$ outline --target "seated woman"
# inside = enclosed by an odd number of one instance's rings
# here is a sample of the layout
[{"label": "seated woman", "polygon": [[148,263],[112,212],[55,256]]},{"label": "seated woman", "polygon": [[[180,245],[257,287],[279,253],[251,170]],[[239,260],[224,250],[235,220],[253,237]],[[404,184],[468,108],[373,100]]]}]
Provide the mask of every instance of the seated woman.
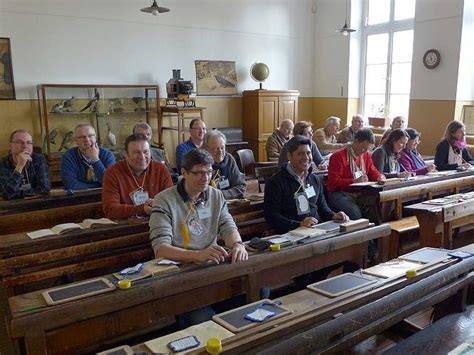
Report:
[{"label": "seated woman", "polygon": [[458,121],[452,121],[447,125],[443,140],[439,142],[436,148],[435,159],[435,164],[439,170],[454,170],[460,167],[469,168],[474,162],[474,158],[471,156],[467,147],[465,136],[465,127],[463,123]]},{"label": "seated woman", "polygon": [[396,129],[403,129],[405,121],[405,118],[402,116],[397,116],[393,118],[389,128],[385,131],[380,141],[380,145],[382,145],[386,140],[391,132]]},{"label": "seated woman", "polygon": [[414,173],[417,175],[424,175],[435,170],[436,170],[436,166],[431,163],[426,165],[416,148],[420,142],[420,134],[417,130],[412,128],[409,128],[404,131],[408,134],[409,138],[405,148],[401,152],[399,161],[402,168],[406,171]]},{"label": "seated woman", "polygon": [[374,151],[372,157],[373,162],[376,168],[388,178],[399,177],[404,178],[414,175],[410,172],[404,171],[403,167],[400,166],[399,159],[400,153],[405,147],[409,137],[405,131],[401,129],[394,129],[389,135],[385,142]]}]

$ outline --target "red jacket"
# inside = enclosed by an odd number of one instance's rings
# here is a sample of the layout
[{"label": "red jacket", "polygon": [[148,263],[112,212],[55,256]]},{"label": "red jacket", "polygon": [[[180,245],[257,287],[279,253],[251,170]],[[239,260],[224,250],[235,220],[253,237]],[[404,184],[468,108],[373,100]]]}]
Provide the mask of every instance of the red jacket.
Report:
[{"label": "red jacket", "polygon": [[[353,176],[350,168],[350,164],[347,155],[347,148],[343,148],[333,153],[330,158],[328,170],[328,179],[327,188],[328,192],[345,191],[349,190],[349,185],[353,183]],[[377,180],[381,174],[373,164],[371,156],[369,152],[365,152],[360,156],[356,158],[356,163],[359,167],[361,157],[363,157],[365,164],[366,173],[368,177],[369,181],[377,181]]]},{"label": "red jacket", "polygon": [[[144,205],[134,206],[129,194],[138,188],[133,178],[125,160],[123,160],[107,169],[103,179],[102,202],[104,213],[107,218],[118,219],[124,219],[136,215],[146,216],[144,209]],[[161,191],[173,186],[171,178],[165,164],[154,161],[151,161],[147,169],[146,180],[142,189],[148,192],[149,198],[153,198]],[[144,173],[137,178],[138,183],[141,184],[144,177]]]}]

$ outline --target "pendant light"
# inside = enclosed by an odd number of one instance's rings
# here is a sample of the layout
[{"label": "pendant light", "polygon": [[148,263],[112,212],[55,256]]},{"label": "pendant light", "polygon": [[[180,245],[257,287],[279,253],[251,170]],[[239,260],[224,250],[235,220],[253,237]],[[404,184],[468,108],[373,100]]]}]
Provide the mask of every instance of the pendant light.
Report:
[{"label": "pendant light", "polygon": [[171,11],[167,8],[161,7],[160,8],[157,4],[156,0],[153,0],[153,4],[150,7],[142,8],[140,11],[153,14],[155,16],[159,13],[163,13]]},{"label": "pendant light", "polygon": [[340,33],[344,36],[348,36],[351,32],[355,32],[356,30],[349,27],[347,23],[348,15],[348,0],[346,0],[346,6],[345,21],[344,25],[342,28],[336,29],[337,34],[338,33]]}]

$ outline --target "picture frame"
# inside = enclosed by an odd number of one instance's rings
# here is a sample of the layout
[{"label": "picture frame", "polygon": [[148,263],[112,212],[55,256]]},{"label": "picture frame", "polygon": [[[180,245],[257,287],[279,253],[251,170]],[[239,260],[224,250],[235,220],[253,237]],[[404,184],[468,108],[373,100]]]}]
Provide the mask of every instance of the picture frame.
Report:
[{"label": "picture frame", "polygon": [[196,78],[196,87],[198,96],[224,96],[237,95],[237,82],[236,61],[203,60],[195,60]]},{"label": "picture frame", "polygon": [[0,37],[0,100],[15,100],[16,96],[14,84],[12,61],[10,39],[5,37]]},{"label": "picture frame", "polygon": [[464,124],[466,128],[466,134],[470,135],[474,133],[474,105],[463,105],[462,112],[462,121]]}]

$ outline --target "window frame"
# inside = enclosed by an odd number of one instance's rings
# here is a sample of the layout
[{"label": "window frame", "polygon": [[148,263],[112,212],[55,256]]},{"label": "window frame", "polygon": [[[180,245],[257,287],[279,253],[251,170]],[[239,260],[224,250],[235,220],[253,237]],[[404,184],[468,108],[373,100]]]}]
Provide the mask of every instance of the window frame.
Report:
[{"label": "window frame", "polygon": [[[368,25],[369,13],[369,0],[364,0],[363,11],[363,15],[364,25],[362,29],[362,42],[361,51],[362,55],[361,62],[361,78],[360,82],[361,112],[368,120],[368,114],[365,110],[365,95],[367,59],[367,50],[368,36],[377,34],[388,33],[387,67],[386,71],[385,88],[384,118],[389,117],[390,105],[390,93],[392,69],[392,63],[393,41],[394,33],[401,31],[414,30],[414,18],[399,20],[395,21],[395,0],[390,0],[390,12],[389,21],[383,23]],[[412,57],[411,63],[413,63],[413,55]]]}]

